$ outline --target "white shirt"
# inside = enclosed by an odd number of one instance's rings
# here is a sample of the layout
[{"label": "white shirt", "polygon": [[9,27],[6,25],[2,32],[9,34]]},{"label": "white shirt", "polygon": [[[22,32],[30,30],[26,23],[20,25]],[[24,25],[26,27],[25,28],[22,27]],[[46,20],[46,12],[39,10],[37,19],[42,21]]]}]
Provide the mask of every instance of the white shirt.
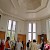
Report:
[{"label": "white shirt", "polygon": [[22,48],[23,46],[21,42],[17,42],[17,50],[21,50],[21,46]]},{"label": "white shirt", "polygon": [[37,43],[33,42],[32,41],[29,45],[29,49],[32,50],[38,50]]}]

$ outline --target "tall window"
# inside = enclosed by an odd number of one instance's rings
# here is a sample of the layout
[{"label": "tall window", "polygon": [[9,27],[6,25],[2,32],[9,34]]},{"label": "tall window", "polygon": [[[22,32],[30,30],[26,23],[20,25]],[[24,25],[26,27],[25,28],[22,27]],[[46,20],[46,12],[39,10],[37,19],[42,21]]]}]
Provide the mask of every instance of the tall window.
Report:
[{"label": "tall window", "polygon": [[12,41],[13,39],[14,41],[15,31],[16,25],[16,21],[9,20],[8,23],[8,28],[7,37],[10,37]]},{"label": "tall window", "polygon": [[33,39],[36,39],[36,23],[33,23]]},{"label": "tall window", "polygon": [[31,40],[31,23],[29,23],[28,34],[28,40],[32,41]]},{"label": "tall window", "polygon": [[36,41],[36,23],[29,23],[28,32],[28,40],[32,41],[31,40],[31,39],[35,39]]}]

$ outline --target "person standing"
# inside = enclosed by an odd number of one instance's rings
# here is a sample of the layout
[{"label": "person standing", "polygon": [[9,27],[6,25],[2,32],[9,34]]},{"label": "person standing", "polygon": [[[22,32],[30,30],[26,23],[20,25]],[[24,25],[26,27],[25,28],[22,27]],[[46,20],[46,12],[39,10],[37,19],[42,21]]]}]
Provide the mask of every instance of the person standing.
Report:
[{"label": "person standing", "polygon": [[27,46],[27,50],[29,50],[30,39],[29,41],[28,39]]},{"label": "person standing", "polygon": [[1,42],[2,50],[4,50],[4,41],[2,40]]},{"label": "person standing", "polygon": [[20,42],[18,38],[16,45],[16,49],[18,50],[22,50],[23,46],[21,42]]},{"label": "person standing", "polygon": [[32,40],[34,41],[30,43],[29,48],[31,50],[38,50],[38,49],[37,45],[36,40]]},{"label": "person standing", "polygon": [[23,49],[24,50],[24,41],[22,41]]},{"label": "person standing", "polygon": [[5,44],[5,50],[10,50],[11,47],[10,42],[10,37],[7,37]]},{"label": "person standing", "polygon": [[41,50],[44,50],[44,39],[41,44]]},{"label": "person standing", "polygon": [[0,50],[2,49],[1,44],[1,38],[0,41]]},{"label": "person standing", "polygon": [[3,40],[0,39],[0,50],[4,50],[4,44]]}]

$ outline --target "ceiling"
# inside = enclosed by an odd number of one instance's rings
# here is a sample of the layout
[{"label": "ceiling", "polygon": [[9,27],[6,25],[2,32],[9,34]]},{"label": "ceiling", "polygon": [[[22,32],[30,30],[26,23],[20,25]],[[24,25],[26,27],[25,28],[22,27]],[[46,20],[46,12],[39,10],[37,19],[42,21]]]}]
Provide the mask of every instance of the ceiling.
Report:
[{"label": "ceiling", "polygon": [[18,3],[20,7],[25,9],[28,10],[32,10],[37,9],[40,5],[41,7],[41,0],[36,1],[38,0],[18,0]]},{"label": "ceiling", "polygon": [[50,3],[50,0],[0,0],[0,12],[6,15],[7,15],[11,16],[16,17],[23,20],[34,20],[37,19],[35,20],[40,19],[46,18],[50,16],[50,5],[49,7]]}]

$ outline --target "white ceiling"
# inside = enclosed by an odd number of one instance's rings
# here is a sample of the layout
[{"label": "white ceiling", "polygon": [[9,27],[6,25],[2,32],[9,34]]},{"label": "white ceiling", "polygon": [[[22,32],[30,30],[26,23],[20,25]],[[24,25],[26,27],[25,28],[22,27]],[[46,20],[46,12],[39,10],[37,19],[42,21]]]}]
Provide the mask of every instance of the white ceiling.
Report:
[{"label": "white ceiling", "polygon": [[4,14],[8,15],[19,18],[25,20],[32,20],[37,19],[35,20],[40,19],[46,18],[50,16],[50,5],[49,7],[50,3],[50,0],[0,0],[0,12],[4,13]]},{"label": "white ceiling", "polygon": [[41,0],[36,1],[38,0],[18,0],[18,3],[20,7],[28,10],[33,10],[39,7],[40,5],[41,7]]}]

